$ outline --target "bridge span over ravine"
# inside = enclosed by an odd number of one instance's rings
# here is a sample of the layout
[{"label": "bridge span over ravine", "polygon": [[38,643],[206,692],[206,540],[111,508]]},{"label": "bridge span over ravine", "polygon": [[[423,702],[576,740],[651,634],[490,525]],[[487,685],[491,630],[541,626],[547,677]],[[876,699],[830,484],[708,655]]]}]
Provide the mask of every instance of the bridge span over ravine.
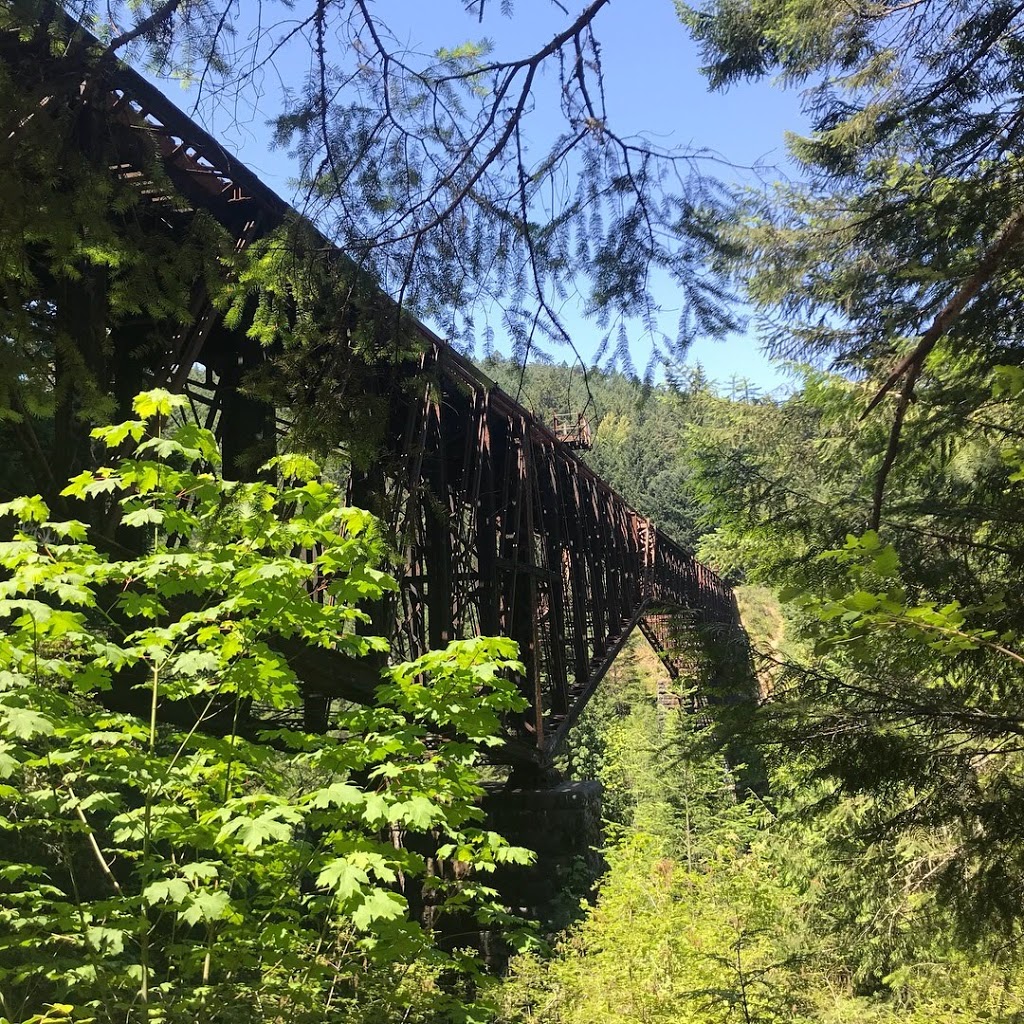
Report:
[{"label": "bridge span over ravine", "polygon": [[[469,635],[504,634],[518,641],[527,672],[520,683],[531,707],[509,727],[508,760],[544,765],[553,756],[633,628],[641,628],[673,674],[697,682],[697,704],[723,695],[722,658],[709,658],[700,637],[726,638],[730,660],[748,661],[733,592],[722,580],[620,497],[547,427],[425,326],[413,322],[416,345],[404,363],[368,372],[380,418],[380,456],[369,469],[352,475],[351,498],[383,516],[399,555],[400,594],[388,605],[374,610],[374,626],[391,635],[397,652],[407,656]],[[242,250],[288,223],[302,220],[280,197],[141,76],[122,64],[84,71],[61,96],[42,96],[35,117],[52,119],[95,156],[114,179],[138,187],[153,230],[182,238],[198,215],[213,217]],[[278,354],[246,338],[245,323],[229,327],[200,280],[194,287],[189,325],[167,334],[157,351],[138,323],[112,328],[102,323],[104,303],[94,278],[77,290],[64,282],[44,298],[82,333],[82,353],[107,348],[96,374],[121,398],[157,384],[189,392],[200,418],[217,431],[229,471],[246,465],[245,453],[254,445],[267,455],[287,411],[262,403],[239,389],[247,374],[267,369]],[[305,684],[305,726],[325,729],[331,699],[364,697],[370,684],[366,668],[294,652],[294,666]],[[28,62],[52,60],[48,53],[32,54],[21,40],[0,37],[0,57],[16,75]]]}]

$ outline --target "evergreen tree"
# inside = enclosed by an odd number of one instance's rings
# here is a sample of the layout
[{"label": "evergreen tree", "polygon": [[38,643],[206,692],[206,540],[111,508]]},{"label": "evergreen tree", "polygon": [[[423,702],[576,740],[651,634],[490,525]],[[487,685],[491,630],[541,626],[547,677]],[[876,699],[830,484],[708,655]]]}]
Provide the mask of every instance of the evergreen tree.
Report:
[{"label": "evergreen tree", "polygon": [[989,403],[994,367],[1020,364],[1020,239],[1024,231],[1020,171],[1015,154],[1024,128],[1015,99],[1024,83],[1023,10],[1004,0],[900,3],[860,2],[838,5],[818,0],[789,0],[781,4],[750,0],[722,1],[698,9],[680,3],[681,14],[703,48],[710,86],[721,89],[738,80],[776,74],[783,85],[802,84],[812,135],[790,141],[806,183],[780,186],[751,208],[740,233],[747,252],[744,274],[752,300],[761,308],[766,339],[776,353],[827,363],[865,382],[864,405],[883,407],[892,426],[875,472],[871,506],[872,526],[879,523],[887,479],[899,451],[903,422],[926,413],[953,422]]},{"label": "evergreen tree", "polygon": [[[740,270],[773,350],[834,367],[842,376],[810,372],[804,392],[779,410],[789,423],[789,444],[730,447],[726,439],[705,437],[703,493],[720,530],[714,543],[797,601],[794,622],[809,644],[805,656],[781,675],[763,720],[770,741],[813,754],[808,771],[833,780],[824,800],[856,793],[869,804],[858,816],[859,856],[887,848],[893,856],[875,883],[940,895],[964,931],[977,935],[993,924],[1016,936],[1023,883],[1019,730],[1022,543],[1019,506],[1021,248],[1018,94],[1024,81],[1021,6],[1005,2],[832,3],[725,1],[680,8],[703,48],[712,87],[776,73],[783,84],[802,84],[813,133],[790,144],[806,180],[749,203],[736,233],[748,250]],[[905,877],[897,849],[923,830],[935,844]]]}]

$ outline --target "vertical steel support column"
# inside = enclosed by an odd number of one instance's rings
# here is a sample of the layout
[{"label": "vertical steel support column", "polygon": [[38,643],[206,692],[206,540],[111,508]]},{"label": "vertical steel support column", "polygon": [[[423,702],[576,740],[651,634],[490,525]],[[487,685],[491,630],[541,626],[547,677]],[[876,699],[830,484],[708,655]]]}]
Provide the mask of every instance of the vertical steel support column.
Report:
[{"label": "vertical steel support column", "polygon": [[498,585],[497,557],[498,549],[498,528],[496,499],[498,486],[495,460],[490,397],[489,391],[483,396],[480,409],[478,442],[480,466],[479,477],[479,504],[476,548],[480,590],[479,601],[481,631],[485,635],[495,635],[500,632],[501,624],[497,589]]},{"label": "vertical steel support column", "polygon": [[519,618],[525,621],[524,637],[529,641],[522,660],[527,670],[529,688],[532,692],[533,731],[536,747],[541,748],[544,742],[544,708],[538,628],[539,615],[535,549],[533,441],[529,424],[525,417],[517,417],[517,430],[520,441],[520,482],[519,499],[524,504],[519,537],[520,549],[525,549],[525,571],[521,573],[525,587],[525,600],[519,595]]},{"label": "vertical steel support column", "polygon": [[218,426],[225,477],[252,481],[259,476],[259,467],[273,455],[276,447],[276,414],[274,408],[266,403],[243,394],[240,389],[248,372],[265,362],[265,351],[255,342],[243,337],[236,337],[235,349],[221,375],[219,383],[221,410]]}]

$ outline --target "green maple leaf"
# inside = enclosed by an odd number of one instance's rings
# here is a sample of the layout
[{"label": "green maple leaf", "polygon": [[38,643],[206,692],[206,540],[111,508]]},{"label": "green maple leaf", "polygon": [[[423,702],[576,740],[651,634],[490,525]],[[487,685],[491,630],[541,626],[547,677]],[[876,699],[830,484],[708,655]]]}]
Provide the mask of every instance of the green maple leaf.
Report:
[{"label": "green maple leaf", "polygon": [[221,665],[220,660],[215,653],[199,650],[186,651],[176,658],[173,663],[173,668],[176,673],[183,675],[196,675],[215,672]]},{"label": "green maple leaf", "polygon": [[135,411],[143,420],[147,420],[156,415],[169,415],[176,408],[184,406],[188,400],[183,396],[174,394],[164,389],[154,389],[138,394],[133,401],[133,407]]},{"label": "green maple leaf", "polygon": [[54,723],[48,718],[32,709],[0,705],[0,727],[8,734],[20,739],[29,739],[39,735],[52,735],[54,731]]},{"label": "green maple leaf", "polygon": [[29,522],[33,521],[41,523],[45,522],[49,516],[49,508],[40,495],[24,496],[0,504],[0,516],[11,514],[22,522]]},{"label": "green maple leaf", "polygon": [[413,828],[425,830],[442,817],[443,813],[437,805],[424,796],[420,795],[396,804],[391,809],[391,815],[394,820],[405,824]]},{"label": "green maple leaf", "polygon": [[81,490],[81,495],[76,492],[76,496],[86,496],[90,497],[100,494],[113,492],[119,485],[119,481],[113,477],[106,477],[100,478],[94,477],[93,481],[85,485]]},{"label": "green maple leaf", "polygon": [[142,892],[144,902],[150,905],[161,903],[170,903],[174,904],[183,902],[189,894],[189,884],[182,878],[173,878],[149,884]]},{"label": "green maple leaf", "polygon": [[[86,494],[86,487],[96,479],[95,473],[85,470],[74,477],[70,478],[68,485],[60,492],[62,496],[69,496],[77,498],[84,498]],[[0,506],[0,513],[2,513],[2,506]]]},{"label": "green maple leaf", "polygon": [[363,814],[363,818],[368,824],[373,825],[387,820],[389,810],[387,802],[383,796],[377,793],[369,793],[365,795],[366,806]]},{"label": "green maple leaf", "polygon": [[368,884],[369,880],[367,873],[362,869],[354,865],[347,858],[339,858],[328,863],[320,872],[317,879],[318,886],[332,889],[340,900],[344,900],[360,892],[363,885]]},{"label": "green maple leaf", "polygon": [[164,513],[158,509],[150,507],[138,508],[125,514],[122,520],[123,524],[127,526],[141,526],[151,524],[162,524],[164,519]]},{"label": "green maple leaf", "polygon": [[340,807],[362,807],[367,801],[366,795],[356,787],[347,783],[338,782],[319,790],[312,794],[310,804],[317,808]]},{"label": "green maple leaf", "polygon": [[79,584],[68,582],[57,582],[47,589],[53,590],[60,601],[65,604],[82,605],[91,606],[95,604],[95,598],[91,591]]},{"label": "green maple leaf", "polygon": [[84,542],[87,538],[87,528],[85,524],[78,520],[57,521],[51,521],[44,524],[46,529],[60,537],[67,538],[73,541]]},{"label": "green maple leaf", "polygon": [[244,848],[254,851],[266,843],[275,841],[286,842],[291,838],[292,830],[289,824],[279,819],[277,811],[267,811],[257,817],[240,816],[226,823],[217,837],[218,843],[236,833]]},{"label": "green maple leaf", "polygon": [[184,877],[193,880],[210,880],[218,877],[219,872],[217,864],[210,862],[195,862],[195,863],[184,865],[180,869]]},{"label": "green maple leaf", "polygon": [[404,916],[406,909],[406,902],[402,897],[395,893],[374,888],[353,912],[351,916],[354,925],[362,930],[367,930],[374,921],[391,920]]},{"label": "green maple leaf", "polygon": [[16,772],[20,766],[20,762],[8,752],[16,748],[8,744],[0,744],[0,779],[4,779],[8,778]]},{"label": "green maple leaf", "polygon": [[100,953],[115,956],[123,952],[127,934],[124,930],[96,925],[91,925],[84,930],[87,942]]},{"label": "green maple leaf", "polygon": [[93,428],[89,436],[103,440],[108,448],[115,448],[122,444],[129,435],[137,442],[143,437],[147,424],[141,420],[131,420],[110,426]]},{"label": "green maple leaf", "polygon": [[234,915],[230,898],[224,891],[197,892],[180,916],[186,924],[193,924],[226,919]]}]

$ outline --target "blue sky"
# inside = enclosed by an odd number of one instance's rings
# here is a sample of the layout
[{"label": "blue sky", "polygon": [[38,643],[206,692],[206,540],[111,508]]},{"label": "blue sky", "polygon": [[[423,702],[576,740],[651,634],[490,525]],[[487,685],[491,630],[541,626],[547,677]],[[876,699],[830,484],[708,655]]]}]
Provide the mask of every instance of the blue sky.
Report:
[{"label": "blue sky", "polygon": [[[733,88],[726,94],[710,94],[700,73],[698,51],[679,20],[672,0],[613,0],[599,15],[594,27],[601,42],[610,122],[619,135],[645,134],[663,146],[678,145],[709,151],[705,169],[732,183],[761,187],[794,171],[785,156],[784,131],[804,129],[797,92],[780,90],[766,82]],[[516,0],[513,17],[500,16],[498,0],[488,0],[484,24],[465,11],[460,0],[392,0],[378,11],[399,41],[424,52],[488,36],[494,43],[496,57],[522,56],[535,50],[568,23],[551,0]],[[217,136],[285,197],[291,198],[295,166],[286,153],[270,149],[268,119],[273,115],[280,83],[299,85],[307,69],[308,48],[295,46],[278,66],[280,81],[268,74],[264,82],[265,94],[249,112],[237,105],[211,113],[204,119]],[[690,354],[712,379],[724,382],[737,375],[769,390],[784,386],[785,374],[762,354],[751,329],[722,342],[697,339]],[[561,311],[584,358],[594,351],[601,332],[570,304]],[[547,121],[543,107],[556,86],[551,79],[540,87],[534,129],[543,135],[546,123],[556,125],[557,108]],[[678,301],[668,280],[656,284],[656,297],[670,324]],[[633,351],[634,364],[643,368],[649,351]]]}]

